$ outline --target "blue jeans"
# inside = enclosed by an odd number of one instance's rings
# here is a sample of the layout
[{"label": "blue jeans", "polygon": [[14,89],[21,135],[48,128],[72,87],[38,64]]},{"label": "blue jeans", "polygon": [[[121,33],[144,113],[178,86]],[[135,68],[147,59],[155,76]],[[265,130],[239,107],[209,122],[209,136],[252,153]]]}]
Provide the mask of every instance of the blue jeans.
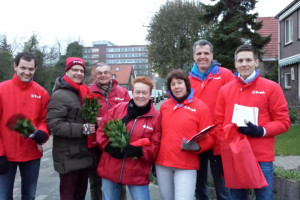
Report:
[{"label": "blue jeans", "polygon": [[[259,162],[259,164],[264,175],[268,184],[268,186],[263,188],[253,190],[255,191],[256,200],[273,200],[273,162]],[[230,191],[232,199],[235,200],[247,200],[247,189],[231,189]]]},{"label": "blue jeans", "polygon": [[25,162],[10,162],[9,160],[9,170],[4,174],[0,174],[0,186],[1,190],[0,195],[0,200],[12,200],[13,198],[13,190],[16,172],[17,170],[18,165],[19,167],[21,179],[21,188],[22,200],[34,200],[35,198],[37,184],[39,173],[40,163],[40,159],[36,159],[38,160],[33,160]]},{"label": "blue jeans", "polygon": [[[121,184],[117,184],[109,180],[102,178],[102,199],[105,200],[119,200],[121,196],[122,187],[123,185]],[[141,186],[139,185],[127,185],[128,188],[130,193],[131,197],[132,200],[150,200],[150,196],[149,189],[148,185]]]},{"label": "blue jeans", "polygon": [[217,197],[218,200],[229,200],[231,199],[230,194],[230,190],[227,188],[225,188],[225,182],[224,178],[223,171],[222,161],[220,156],[214,156],[212,150],[209,150],[209,151],[199,154],[200,169],[197,172],[196,196],[196,200],[209,200],[209,197],[207,185],[208,161],[210,161],[211,172],[212,174],[215,188]]}]

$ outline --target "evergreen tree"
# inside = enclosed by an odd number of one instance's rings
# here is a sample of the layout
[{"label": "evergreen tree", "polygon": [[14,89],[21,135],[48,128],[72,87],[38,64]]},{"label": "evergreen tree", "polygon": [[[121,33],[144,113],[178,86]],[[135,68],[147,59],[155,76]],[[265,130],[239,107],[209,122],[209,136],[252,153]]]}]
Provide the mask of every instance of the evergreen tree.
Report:
[{"label": "evergreen tree", "polygon": [[1,35],[0,44],[0,82],[11,79],[13,75],[14,71],[13,66],[13,57],[11,47],[12,46],[8,44],[7,41],[6,35],[2,36]]},{"label": "evergreen tree", "polygon": [[152,19],[150,23],[147,38],[149,42],[148,49],[148,58],[154,72],[158,73],[161,77],[165,77],[169,71],[176,68],[187,69],[193,61],[192,50],[193,43],[205,35],[209,25],[202,22],[201,17],[203,10],[200,3],[178,0],[167,1],[166,4],[161,6],[159,10]]},{"label": "evergreen tree", "polygon": [[259,50],[260,50],[271,40],[271,34],[267,37],[262,37],[257,31],[262,27],[262,22],[256,22],[257,16],[258,18],[258,13],[250,13],[255,7],[257,0],[219,0],[216,4],[212,5],[203,5],[205,10],[204,19],[207,23],[213,21],[217,24],[215,28],[208,37],[208,40],[213,44],[214,48],[214,58],[218,60],[223,66],[230,69],[234,69],[234,52],[237,47],[243,44],[250,44],[254,46]]}]

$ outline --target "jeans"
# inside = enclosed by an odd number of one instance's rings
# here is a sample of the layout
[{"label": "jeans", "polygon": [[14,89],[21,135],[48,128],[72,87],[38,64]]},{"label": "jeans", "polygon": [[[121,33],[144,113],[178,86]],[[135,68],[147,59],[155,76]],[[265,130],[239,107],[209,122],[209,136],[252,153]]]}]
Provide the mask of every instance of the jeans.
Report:
[{"label": "jeans", "polygon": [[33,160],[25,162],[13,162],[9,161],[8,166],[9,164],[9,168],[8,171],[4,174],[0,174],[0,186],[1,190],[0,195],[0,200],[12,200],[13,198],[13,190],[17,167],[19,167],[20,174],[21,178],[21,190],[22,200],[34,200],[35,198],[37,184],[39,173],[40,163],[40,159],[35,159],[37,160]]},{"label": "jeans", "polygon": [[[118,184],[111,181],[107,179],[102,178],[102,199],[105,200],[120,200],[122,188],[123,186],[122,184]],[[149,189],[148,185],[127,185],[128,188],[130,193],[131,197],[132,200],[150,200],[150,196]]]},{"label": "jeans", "polygon": [[160,165],[156,165],[157,181],[158,181],[159,189],[163,200],[193,200],[194,198],[195,189],[196,183],[196,170],[178,169],[180,168],[167,167]]},{"label": "jeans", "polygon": [[[268,184],[268,186],[263,188],[258,189],[254,189],[256,198],[256,200],[273,200],[273,162],[259,162],[259,164],[264,175]],[[231,189],[230,191],[232,199],[235,200],[247,200],[247,189]]]},{"label": "jeans", "polygon": [[196,196],[196,200],[208,200],[209,198],[208,190],[207,185],[208,162],[210,160],[211,173],[212,173],[215,188],[217,197],[218,200],[229,200],[231,199],[230,195],[230,191],[229,189],[225,187],[225,182],[224,178],[223,171],[222,161],[220,156],[215,156],[214,157],[212,149],[208,151],[199,155],[200,168],[197,172]]}]

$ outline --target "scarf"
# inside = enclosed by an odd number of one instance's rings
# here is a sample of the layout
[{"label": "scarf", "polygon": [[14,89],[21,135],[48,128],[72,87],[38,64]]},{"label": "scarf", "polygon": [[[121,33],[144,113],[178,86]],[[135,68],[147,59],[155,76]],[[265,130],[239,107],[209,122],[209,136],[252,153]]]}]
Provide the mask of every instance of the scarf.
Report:
[{"label": "scarf", "polygon": [[111,91],[112,85],[112,81],[110,81],[108,85],[103,85],[97,82],[98,83],[96,83],[98,88],[105,94],[105,97],[107,97],[109,93],[110,89]]},{"label": "scarf", "polygon": [[190,92],[186,92],[188,93],[182,97],[178,98],[174,96],[172,92],[169,92],[173,95],[172,96],[174,99],[175,101],[176,99],[177,103],[181,103],[186,99],[188,99],[186,98],[190,95],[191,91],[188,91]]},{"label": "scarf", "polygon": [[203,82],[206,79],[209,74],[213,69],[216,65],[220,66],[220,62],[219,64],[216,60],[212,60],[211,65],[204,73],[200,72],[200,70],[199,70],[197,65],[195,62],[191,70],[191,73],[196,76],[200,78]]},{"label": "scarf", "polygon": [[89,89],[86,85],[82,83],[83,84],[78,84],[73,81],[65,75],[63,76],[63,80],[64,80],[74,89],[79,92],[80,100],[81,104],[83,104],[83,98],[89,93]]},{"label": "scarf", "polygon": [[238,72],[238,76],[242,81],[242,82],[246,84],[251,82],[258,76],[259,72],[256,70],[254,70],[252,74],[248,77],[245,79],[239,75],[241,74],[239,73]]},{"label": "scarf", "polygon": [[146,106],[142,107],[137,107],[133,100],[134,99],[131,99],[128,104],[127,109],[127,115],[122,118],[122,122],[126,125],[131,119],[134,119],[148,112],[151,108],[151,101],[150,99]]}]

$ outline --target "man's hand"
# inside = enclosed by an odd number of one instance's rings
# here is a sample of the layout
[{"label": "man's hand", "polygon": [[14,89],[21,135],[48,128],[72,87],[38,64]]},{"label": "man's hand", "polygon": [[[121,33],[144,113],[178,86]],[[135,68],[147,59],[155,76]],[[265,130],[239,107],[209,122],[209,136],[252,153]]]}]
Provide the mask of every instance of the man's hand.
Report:
[{"label": "man's hand", "polygon": [[31,136],[30,136],[36,143],[41,145],[42,144],[46,142],[48,137],[48,136],[44,131],[38,130]]},{"label": "man's hand", "polygon": [[95,129],[96,125],[95,124],[91,124],[88,123],[84,124],[83,125],[83,129],[82,134],[85,135],[93,135],[91,134],[95,133]]},{"label": "man's hand", "polygon": [[182,150],[191,151],[200,151],[201,147],[195,142],[191,142],[187,143],[187,140],[186,142],[185,137],[182,142],[182,146],[181,148]]},{"label": "man's hand", "polygon": [[253,124],[250,121],[246,123],[247,127],[240,127],[238,128],[238,132],[239,132],[246,135],[254,137],[262,137],[264,134],[264,128],[261,126],[257,126]]}]

